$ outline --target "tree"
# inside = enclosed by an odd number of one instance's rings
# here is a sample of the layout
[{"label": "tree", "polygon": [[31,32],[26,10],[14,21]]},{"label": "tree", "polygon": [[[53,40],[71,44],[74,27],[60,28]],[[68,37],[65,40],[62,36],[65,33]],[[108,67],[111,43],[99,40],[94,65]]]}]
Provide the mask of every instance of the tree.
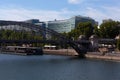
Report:
[{"label": "tree", "polygon": [[99,34],[100,37],[103,38],[115,38],[117,34],[118,36],[120,28],[119,26],[118,28],[118,24],[120,24],[119,22],[111,21],[107,22],[105,22],[100,25]]},{"label": "tree", "polygon": [[98,36],[100,36],[100,31],[97,25],[95,25],[94,28],[93,33]]},{"label": "tree", "polygon": [[[7,30],[2,29],[1,31],[0,29],[0,39],[7,40],[25,40],[23,39],[28,40],[34,40],[32,39],[37,40],[42,40],[43,39],[42,35],[32,34],[31,32],[23,31]],[[38,43],[35,45],[40,46],[42,45]]]},{"label": "tree", "polygon": [[119,51],[120,49],[120,39],[118,40],[117,41],[117,47]]},{"label": "tree", "polygon": [[77,27],[75,29],[71,30],[72,31],[68,33],[69,38],[70,37],[73,37],[75,40],[79,38],[78,37],[81,35],[85,35],[88,39],[93,33],[93,26],[91,22],[81,22],[79,23],[78,23]]}]

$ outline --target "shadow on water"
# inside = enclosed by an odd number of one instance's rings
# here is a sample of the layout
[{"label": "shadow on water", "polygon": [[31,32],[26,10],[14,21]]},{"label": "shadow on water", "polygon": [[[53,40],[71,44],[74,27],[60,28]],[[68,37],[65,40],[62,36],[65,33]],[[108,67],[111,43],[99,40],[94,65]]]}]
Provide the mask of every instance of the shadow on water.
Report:
[{"label": "shadow on water", "polygon": [[72,60],[85,60],[87,58],[81,58],[78,56],[72,56],[67,59]]}]

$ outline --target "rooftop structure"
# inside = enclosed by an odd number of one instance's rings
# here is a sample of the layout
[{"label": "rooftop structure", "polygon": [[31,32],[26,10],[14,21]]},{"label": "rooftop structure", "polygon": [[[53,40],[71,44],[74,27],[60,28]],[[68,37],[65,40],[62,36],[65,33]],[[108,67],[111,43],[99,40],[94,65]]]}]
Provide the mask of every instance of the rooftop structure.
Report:
[{"label": "rooftop structure", "polygon": [[34,23],[39,23],[40,22],[39,19],[29,19],[31,20],[27,20],[23,22],[29,23],[36,24]]},{"label": "rooftop structure", "polygon": [[105,19],[104,18],[103,23],[114,21],[111,19]]}]

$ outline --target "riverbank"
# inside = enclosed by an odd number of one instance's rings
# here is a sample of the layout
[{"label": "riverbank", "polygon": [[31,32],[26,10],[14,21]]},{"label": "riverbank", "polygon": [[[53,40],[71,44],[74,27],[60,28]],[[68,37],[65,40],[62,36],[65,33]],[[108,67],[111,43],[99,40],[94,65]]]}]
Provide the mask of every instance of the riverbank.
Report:
[{"label": "riverbank", "polygon": [[70,56],[78,56],[78,53],[73,49],[63,49],[53,50],[47,49],[43,49],[43,53],[47,55],[57,55]]},{"label": "riverbank", "polygon": [[[108,60],[113,60],[120,61],[120,52],[108,53],[104,54],[106,55],[102,55],[102,53],[98,52],[87,52],[87,54],[85,54],[85,57],[91,59],[95,59]],[[45,49],[43,50],[44,54],[49,55],[57,55],[70,56],[78,56],[78,53],[73,49],[65,49],[53,50]]]},{"label": "riverbank", "polygon": [[87,52],[89,53],[85,54],[85,57],[88,58],[96,59],[109,60],[113,60],[120,61],[120,53],[119,52],[117,53],[106,53],[105,55],[101,55],[103,54],[99,52]]},{"label": "riverbank", "polygon": [[[120,52],[111,52],[111,53],[107,53],[104,55],[102,53],[99,52],[87,52],[87,54],[85,54],[85,58],[88,58],[88,59],[115,60],[115,61],[120,61]],[[74,49],[58,49],[58,50],[43,49],[43,54],[45,54],[45,55],[78,56],[79,54]],[[18,53],[18,52],[0,52],[0,53],[2,53],[2,54],[12,54],[12,55],[28,55],[27,53]],[[30,55],[30,54],[29,54]]]}]

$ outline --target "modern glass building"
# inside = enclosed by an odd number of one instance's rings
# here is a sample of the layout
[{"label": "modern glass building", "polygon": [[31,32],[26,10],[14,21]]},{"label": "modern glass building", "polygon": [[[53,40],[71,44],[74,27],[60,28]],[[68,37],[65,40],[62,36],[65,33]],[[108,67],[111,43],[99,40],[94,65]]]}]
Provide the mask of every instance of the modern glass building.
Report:
[{"label": "modern glass building", "polygon": [[[0,26],[0,31],[1,29],[10,30],[14,30],[23,31],[21,30],[28,31],[32,31],[31,27],[24,27],[22,24],[22,22],[21,25],[16,25],[18,24],[13,25],[1,25],[2,24],[3,24],[3,22],[9,23],[13,22],[17,22],[15,21],[8,21],[0,20],[0,24],[1,23]],[[47,27],[44,25],[47,25],[43,22],[41,22],[37,19],[31,19],[26,21],[21,21],[24,23],[34,24],[39,26],[42,27]],[[36,31],[35,29],[34,31]],[[34,28],[33,27],[33,29],[34,29]]]},{"label": "modern glass building", "polygon": [[27,20],[23,22],[29,23],[36,24],[34,23],[39,23],[40,22],[39,19],[29,19],[31,20]]},{"label": "modern glass building", "polygon": [[93,19],[89,17],[77,16],[73,16],[75,17],[69,18],[71,19],[61,20],[47,21],[46,23],[46,27],[50,29],[52,29],[58,32],[58,33],[69,32],[77,26],[79,22],[88,22],[88,21],[92,23],[93,25],[98,23]]},{"label": "modern glass building", "polygon": [[[56,20],[54,21],[49,21],[46,23],[46,27],[53,30],[59,32],[57,33],[69,32],[72,28],[74,26],[74,22],[69,22],[69,20]],[[73,24],[72,25],[72,23],[73,23]]]},{"label": "modern glass building", "polygon": [[45,22],[38,21],[40,20],[38,19],[32,19],[24,21],[25,23],[29,23],[37,25],[42,27],[46,27],[45,24],[46,26]]}]

